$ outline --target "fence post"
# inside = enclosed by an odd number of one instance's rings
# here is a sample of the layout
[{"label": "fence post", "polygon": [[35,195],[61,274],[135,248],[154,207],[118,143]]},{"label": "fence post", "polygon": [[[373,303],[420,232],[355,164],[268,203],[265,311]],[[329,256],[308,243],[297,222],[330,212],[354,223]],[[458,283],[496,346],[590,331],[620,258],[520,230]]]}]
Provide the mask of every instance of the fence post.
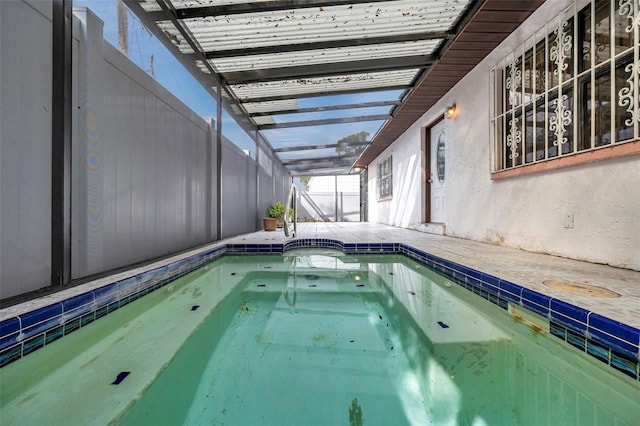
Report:
[{"label": "fence post", "polygon": [[338,189],[337,179],[337,175],[334,175],[334,207],[335,217],[335,221],[338,222],[338,193],[337,189]]}]

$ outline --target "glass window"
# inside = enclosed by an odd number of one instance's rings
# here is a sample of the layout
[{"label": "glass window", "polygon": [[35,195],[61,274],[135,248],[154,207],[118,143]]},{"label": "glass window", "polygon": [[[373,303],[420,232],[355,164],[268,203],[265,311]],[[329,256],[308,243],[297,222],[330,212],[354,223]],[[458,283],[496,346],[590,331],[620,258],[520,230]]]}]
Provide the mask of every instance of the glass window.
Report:
[{"label": "glass window", "polygon": [[445,133],[441,132],[438,138],[438,141],[436,153],[437,157],[436,160],[438,180],[440,185],[443,185],[445,180]]},{"label": "glass window", "polygon": [[390,156],[378,164],[377,176],[378,192],[378,200],[387,199],[392,198],[392,190],[393,186],[392,179],[392,156]]},{"label": "glass window", "polygon": [[496,147],[495,171],[506,170],[610,145],[639,139],[640,125],[639,91],[640,65],[637,60],[640,55],[640,28],[640,5],[636,2],[612,0],[593,0],[580,10],[573,8],[566,9],[577,13],[563,14],[546,25],[548,33],[537,33],[534,42],[530,40],[524,44],[492,71],[497,95],[492,119],[494,123]]}]

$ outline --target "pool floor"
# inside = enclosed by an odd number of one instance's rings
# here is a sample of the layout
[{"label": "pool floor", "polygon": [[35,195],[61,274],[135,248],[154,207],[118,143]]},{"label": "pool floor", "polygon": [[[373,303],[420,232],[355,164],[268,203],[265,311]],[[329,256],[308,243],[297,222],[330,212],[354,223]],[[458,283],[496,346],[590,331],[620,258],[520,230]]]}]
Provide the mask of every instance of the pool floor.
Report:
[{"label": "pool floor", "polygon": [[[360,265],[321,256],[300,257],[285,271],[278,271],[281,260],[262,264],[262,271],[247,274],[229,302],[230,321],[212,314],[121,422],[125,425],[149,424],[304,425],[526,425],[555,424],[570,425],[629,424],[633,401],[606,389],[610,385],[598,370],[589,370],[568,350],[564,354],[550,337],[537,334],[502,311],[458,287],[447,288],[446,282],[430,271],[397,257],[379,263],[375,257]],[[485,317],[484,309],[497,310],[495,318]],[[409,311],[420,317],[421,328]],[[560,362],[553,358],[557,355],[565,358]],[[497,325],[506,320],[505,328]]]},{"label": "pool floor", "polygon": [[[185,370],[194,368],[191,353],[180,354],[124,420],[122,424],[236,424],[300,425],[375,424],[428,424],[425,406],[416,377],[380,303],[370,294],[307,291],[297,291],[295,305],[281,293],[245,291],[237,313],[210,357],[201,361],[201,368],[194,383],[185,383],[185,388],[175,388]],[[209,336],[203,329],[189,344],[199,348]],[[175,394],[188,394],[179,407],[175,402]],[[319,287],[328,282],[320,278]]]}]

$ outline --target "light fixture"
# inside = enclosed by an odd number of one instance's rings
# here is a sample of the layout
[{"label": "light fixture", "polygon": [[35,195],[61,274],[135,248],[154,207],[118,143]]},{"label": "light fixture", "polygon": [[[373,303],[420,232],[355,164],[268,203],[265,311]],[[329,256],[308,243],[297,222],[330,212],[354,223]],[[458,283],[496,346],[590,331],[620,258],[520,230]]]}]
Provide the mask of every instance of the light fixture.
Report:
[{"label": "light fixture", "polygon": [[368,169],[367,168],[367,166],[352,166],[348,172],[348,174],[358,174],[364,170]]},{"label": "light fixture", "polygon": [[457,112],[456,105],[454,102],[451,106],[447,107],[445,111],[444,116],[447,119],[451,119],[455,118]]}]

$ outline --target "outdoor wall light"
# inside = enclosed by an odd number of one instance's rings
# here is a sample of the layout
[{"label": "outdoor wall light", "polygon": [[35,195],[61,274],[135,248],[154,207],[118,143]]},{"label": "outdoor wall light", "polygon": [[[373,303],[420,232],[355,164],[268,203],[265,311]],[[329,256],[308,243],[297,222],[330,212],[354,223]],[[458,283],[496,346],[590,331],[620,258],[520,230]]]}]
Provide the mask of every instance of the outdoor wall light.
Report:
[{"label": "outdoor wall light", "polygon": [[455,103],[450,106],[446,108],[444,116],[447,119],[451,119],[455,118],[457,111],[456,105]]}]

